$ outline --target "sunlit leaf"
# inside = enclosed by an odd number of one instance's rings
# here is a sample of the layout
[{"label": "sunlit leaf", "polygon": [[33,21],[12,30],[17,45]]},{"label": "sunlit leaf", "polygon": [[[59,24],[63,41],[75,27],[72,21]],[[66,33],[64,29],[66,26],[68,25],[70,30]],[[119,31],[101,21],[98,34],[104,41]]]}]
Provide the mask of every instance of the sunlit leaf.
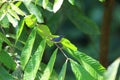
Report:
[{"label": "sunlit leaf", "polygon": [[38,32],[43,38],[51,36],[51,33],[47,25],[39,25],[37,28]]},{"label": "sunlit leaf", "polygon": [[56,13],[60,8],[63,3],[64,0],[55,0],[53,8],[53,12]]},{"label": "sunlit leaf", "polygon": [[5,11],[7,11],[7,7],[10,5],[7,3],[6,3],[2,4],[2,6],[0,8],[0,12],[3,11],[7,12]]},{"label": "sunlit leaf", "polygon": [[[48,4],[46,6],[46,10],[51,11],[49,12],[53,12],[53,3],[52,3],[48,1]],[[32,2],[36,3],[34,4],[39,6],[42,7],[43,7],[43,0],[33,0]]]},{"label": "sunlit leaf", "polygon": [[67,39],[66,38],[62,38],[61,42],[64,47],[69,48],[74,51],[77,51],[77,47],[73,44]]},{"label": "sunlit leaf", "polygon": [[0,6],[0,21],[5,17],[7,10],[8,3],[4,3],[4,4],[1,5],[3,6]]},{"label": "sunlit leaf", "polygon": [[4,18],[0,21],[0,25],[4,28],[9,28],[9,21],[7,17],[8,16],[4,16]]},{"label": "sunlit leaf", "polygon": [[19,1],[14,4],[18,7],[22,4],[22,1]]},{"label": "sunlit leaf", "polygon": [[[47,65],[41,62],[39,68],[39,69],[36,76],[35,80],[42,80],[40,79]],[[52,74],[50,76],[49,80],[58,80],[58,76],[57,72],[53,69]]]},{"label": "sunlit leaf", "polygon": [[44,21],[42,15],[40,11],[35,4],[31,3],[28,5],[27,4],[25,0],[24,3],[30,13],[35,15],[37,19],[37,20],[39,23],[43,23]]},{"label": "sunlit leaf", "polygon": [[98,0],[101,2],[105,2],[107,0]]},{"label": "sunlit leaf", "polygon": [[16,34],[16,43],[19,38],[21,34],[24,27],[24,20],[23,19],[19,22],[18,27]]},{"label": "sunlit leaf", "polygon": [[84,70],[88,71],[88,73],[96,79],[99,80],[103,80],[103,74],[106,70],[99,62],[94,59],[79,51],[73,51],[69,49],[66,49],[67,52],[71,55],[80,63],[81,63],[81,65],[86,69]]},{"label": "sunlit leaf", "polygon": [[58,80],[65,80],[65,77],[67,65],[67,60],[63,65],[59,75],[58,78]]},{"label": "sunlit leaf", "polygon": [[18,20],[20,20],[19,16],[17,14],[14,10],[10,9],[8,9],[8,11],[10,14],[11,15]]},{"label": "sunlit leaf", "polygon": [[42,4],[44,9],[46,9],[47,6],[49,2],[49,0],[43,0]]},{"label": "sunlit leaf", "polygon": [[46,42],[44,39],[40,44],[38,48],[30,60],[26,66],[24,74],[24,76],[23,80],[28,80],[26,79],[33,80],[34,80],[37,72],[39,68],[40,63],[42,59],[43,53],[45,48]]},{"label": "sunlit leaf", "polygon": [[70,4],[77,6],[80,10],[81,8],[81,0],[68,0]]},{"label": "sunlit leaf", "polygon": [[24,18],[25,19],[25,23],[26,23],[28,27],[33,28],[37,21],[36,17],[33,15],[29,15]]},{"label": "sunlit leaf", "polygon": [[68,0],[70,4],[71,3],[73,6],[75,4],[75,0]]},{"label": "sunlit leaf", "polygon": [[10,23],[15,27],[18,25],[18,21],[14,18],[8,13],[7,12],[7,17]]},{"label": "sunlit leaf", "polygon": [[0,12],[0,22],[3,18],[4,20],[4,18],[6,14],[1,11]]},{"label": "sunlit leaf", "polygon": [[3,50],[1,50],[0,53],[0,62],[1,62],[8,68],[12,70],[15,70],[16,68],[16,63],[15,62],[9,54]]},{"label": "sunlit leaf", "polygon": [[21,66],[24,71],[24,69],[25,67],[28,62],[29,59],[31,54],[32,49],[36,35],[36,28],[34,28],[29,36],[23,49],[21,53]]},{"label": "sunlit leaf", "polygon": [[45,38],[47,38],[47,44],[50,46],[54,45],[53,44],[50,39],[51,37],[52,39],[52,35],[47,25],[38,25],[37,30],[38,34],[44,39]]},{"label": "sunlit leaf", "polygon": [[104,78],[104,80],[116,80],[116,76],[120,63],[120,58],[119,58],[116,60],[110,65],[105,73]]},{"label": "sunlit leaf", "polygon": [[51,74],[53,70],[53,67],[55,62],[57,51],[59,49],[56,49],[53,53],[49,61],[47,66],[46,67],[40,80],[49,80]]},{"label": "sunlit leaf", "polygon": [[12,45],[10,41],[7,39],[5,35],[0,32],[0,41],[4,41],[5,42],[9,45]]},{"label": "sunlit leaf", "polygon": [[0,79],[3,80],[15,80],[12,75],[11,75],[6,71],[8,70],[5,70],[1,65],[0,67]]},{"label": "sunlit leaf", "polygon": [[76,62],[72,60],[70,60],[72,70],[76,78],[76,80],[95,80],[82,66]]},{"label": "sunlit leaf", "polygon": [[25,14],[22,10],[12,3],[10,3],[12,9],[18,14],[24,16]]},{"label": "sunlit leaf", "polygon": [[27,6],[31,4],[32,0],[23,0],[23,3],[24,1]]}]

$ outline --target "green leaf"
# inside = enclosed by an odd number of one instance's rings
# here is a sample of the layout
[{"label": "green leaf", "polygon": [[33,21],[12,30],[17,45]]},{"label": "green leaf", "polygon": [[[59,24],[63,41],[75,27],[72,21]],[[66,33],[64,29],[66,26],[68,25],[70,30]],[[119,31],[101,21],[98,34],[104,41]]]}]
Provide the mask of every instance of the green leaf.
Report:
[{"label": "green leaf", "polygon": [[40,26],[39,24],[37,28],[38,32],[42,38],[49,37],[51,37],[51,33],[47,25],[45,25],[41,24]]},{"label": "green leaf", "polygon": [[[48,1],[48,4],[46,6],[46,10],[51,11],[49,12],[53,12],[53,4],[52,3]],[[41,7],[43,7],[43,0],[35,0],[31,1],[33,2],[37,5]]]},{"label": "green leaf", "polygon": [[66,14],[65,12],[66,15],[70,20],[78,29],[87,34],[92,35],[96,35],[100,34],[99,28],[98,27],[96,23],[92,21],[82,14],[82,12],[80,12],[80,10],[73,6],[70,6],[68,5],[65,10]]},{"label": "green leaf", "polygon": [[75,0],[68,0],[70,4],[71,3],[73,6],[75,4]]},{"label": "green leaf", "polygon": [[22,1],[19,1],[14,4],[17,6],[17,7],[21,5],[22,3]]},{"label": "green leaf", "polygon": [[104,75],[104,80],[117,80],[115,79],[116,77],[116,75],[120,64],[120,57],[114,61],[108,68]]},{"label": "green leaf", "polygon": [[3,16],[5,17],[0,21],[0,25],[4,28],[9,28],[9,22],[7,16]]},{"label": "green leaf", "polygon": [[12,3],[10,3],[11,8],[18,14],[24,16],[25,14],[22,10]]},{"label": "green leaf", "polygon": [[49,2],[49,0],[43,0],[42,5],[45,10]]},{"label": "green leaf", "polygon": [[7,9],[9,4],[7,2],[3,4],[2,5],[0,8],[0,21],[3,19],[7,12]]},{"label": "green leaf", "polygon": [[[47,65],[41,62],[39,68],[38,72],[37,73],[35,80],[42,80],[40,79]],[[53,69],[52,73],[49,79],[50,80],[58,80],[58,76],[57,72]]]},{"label": "green leaf", "polygon": [[0,31],[0,41],[4,41],[5,42],[9,45],[12,45],[10,41],[7,39],[5,35],[3,35]]},{"label": "green leaf", "polygon": [[28,27],[33,28],[35,24],[37,21],[36,17],[34,16],[36,15],[30,14],[32,15],[28,15],[23,19],[25,19],[25,23],[26,23]]},{"label": "green leaf", "polygon": [[10,23],[15,27],[18,25],[18,21],[12,17],[9,13],[7,13],[7,17]]},{"label": "green leaf", "polygon": [[15,70],[16,68],[16,63],[15,62],[9,54],[3,50],[1,50],[0,53],[0,62],[1,62],[8,68],[12,70]]},{"label": "green leaf", "polygon": [[63,65],[59,75],[58,78],[58,80],[65,80],[65,77],[67,65],[67,59],[66,61]]},{"label": "green leaf", "polygon": [[42,76],[40,80],[49,80],[51,74],[53,70],[53,67],[55,62],[57,51],[59,49],[56,49],[53,53],[48,63],[47,67],[46,67]]},{"label": "green leaf", "polygon": [[0,42],[0,52],[2,48],[2,45],[3,41],[1,39]]},{"label": "green leaf", "polygon": [[6,71],[8,70],[5,70],[1,65],[0,68],[0,80],[15,80],[12,75],[11,75]]},{"label": "green leaf", "polygon": [[40,11],[37,7],[37,6],[32,3],[31,2],[28,6],[26,1],[28,0],[24,1],[25,6],[26,6],[30,13],[35,15],[37,19],[37,20],[39,23],[43,23],[44,21],[42,15]]},{"label": "green leaf", "polygon": [[67,52],[71,55],[80,63],[81,63],[81,64],[85,69],[85,70],[89,72],[89,74],[95,78],[97,80],[103,80],[103,74],[106,70],[99,62],[94,59],[79,51],[73,51],[69,49],[66,49]]},{"label": "green leaf", "polygon": [[23,0],[27,6],[31,4],[32,0]]},{"label": "green leaf", "polygon": [[76,62],[72,60],[70,60],[72,70],[76,78],[76,80],[97,80],[93,78],[81,65]]},{"label": "green leaf", "polygon": [[77,51],[77,47],[73,44],[67,39],[66,38],[62,38],[61,42],[64,47],[67,48],[68,48],[74,51]]},{"label": "green leaf", "polygon": [[10,14],[11,15],[15,18],[15,19],[20,20],[19,16],[17,14],[14,10],[10,9],[8,9],[8,11]]},{"label": "green leaf", "polygon": [[52,39],[52,35],[47,25],[41,25],[43,24],[37,26],[37,31],[40,36],[44,39],[45,38],[47,38],[47,44],[50,46],[54,45],[53,44],[50,39],[51,37]]},{"label": "green leaf", "polygon": [[68,0],[70,4],[77,6],[80,10],[81,8],[81,0]]},{"label": "green leaf", "polygon": [[6,14],[4,12],[0,11],[0,21],[3,20]]},{"label": "green leaf", "polygon": [[63,3],[64,0],[55,0],[53,7],[53,12],[56,13],[60,8]]},{"label": "green leaf", "polygon": [[40,44],[38,48],[30,60],[26,66],[24,74],[24,76],[23,80],[34,80],[37,72],[39,68],[40,63],[42,59],[43,53],[45,48],[46,42],[44,39]]},{"label": "green leaf", "polygon": [[17,42],[21,34],[24,27],[24,19],[21,19],[21,20],[18,25],[18,28],[16,34],[16,42]]},{"label": "green leaf", "polygon": [[107,0],[98,0],[101,2],[105,2]]},{"label": "green leaf", "polygon": [[32,49],[36,35],[36,28],[34,28],[29,36],[23,49],[21,53],[21,66],[24,71],[24,69],[25,67],[28,62],[29,59],[31,54]]}]

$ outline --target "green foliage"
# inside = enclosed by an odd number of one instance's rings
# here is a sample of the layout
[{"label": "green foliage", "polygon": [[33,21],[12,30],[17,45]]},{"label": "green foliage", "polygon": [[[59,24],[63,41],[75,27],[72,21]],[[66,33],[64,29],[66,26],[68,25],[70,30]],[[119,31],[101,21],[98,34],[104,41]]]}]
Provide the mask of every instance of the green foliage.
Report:
[{"label": "green foliage", "polygon": [[[72,70],[77,80],[94,80],[94,79],[83,67],[76,62],[72,60],[71,61],[70,59],[71,63]],[[85,74],[85,75],[84,76],[84,74]],[[86,78],[86,76],[87,76],[87,77]]]},{"label": "green foliage", "polygon": [[3,80],[14,80],[13,76],[9,74],[7,70],[5,70],[1,65],[0,68],[0,79]]},{"label": "green foliage", "polygon": [[4,34],[0,33],[0,41],[2,41],[6,42],[9,46],[12,45],[10,41],[8,40]]},{"label": "green foliage", "polygon": [[108,68],[104,75],[104,80],[116,80],[116,76],[120,63],[120,58],[119,58],[115,60]]},{"label": "green foliage", "polygon": [[21,66],[24,71],[24,69],[30,57],[32,49],[36,35],[36,29],[35,27],[28,38],[28,40],[27,40],[25,45],[21,53]]},{"label": "green foliage", "polygon": [[64,0],[55,0],[53,8],[53,12],[56,13],[60,8]]},{"label": "green foliage", "polygon": [[58,78],[58,80],[64,80],[65,78],[66,71],[67,65],[68,60],[66,60],[66,61],[63,65],[59,75]]},{"label": "green foliage", "polygon": [[[0,35],[0,79],[5,80],[12,80],[16,79],[25,80],[65,80],[68,60],[70,63],[71,69],[74,74],[76,78],[76,80],[104,80],[108,75],[113,68],[116,72],[119,64],[119,58],[115,63],[111,65],[116,67],[108,69],[108,71],[96,60],[92,58],[84,53],[80,52],[78,48],[68,39],[64,37],[58,42],[52,40],[55,38],[59,38],[60,36],[53,33],[51,29],[55,28],[54,27],[58,28],[60,23],[65,20],[64,16],[70,20],[76,27],[86,34],[91,35],[95,35],[100,34],[100,32],[98,26],[92,21],[85,16],[80,8],[80,4],[81,4],[79,0],[63,0],[53,0],[53,2],[49,0],[17,0],[19,1],[13,0],[11,1],[3,0],[0,3],[0,28],[1,26]],[[58,50],[62,53],[66,59],[65,63],[63,64],[59,74],[57,74],[55,69],[54,68],[56,59],[57,61]],[[42,62],[45,49],[51,49],[52,45],[57,47],[50,57],[50,58],[47,65],[46,64]],[[14,29],[12,35],[14,37],[14,41],[10,35],[9,38],[6,37],[5,29],[3,28]],[[112,73],[114,74],[113,79],[115,78],[117,72]],[[3,45],[1,45],[5,42],[7,44]],[[23,38],[24,37],[28,38],[27,39],[27,40]],[[6,48],[9,46],[10,50]],[[22,49],[22,50],[18,48],[19,47],[23,48]],[[26,43],[24,44],[20,43],[22,42]],[[8,34],[11,35],[10,31]],[[70,56],[72,57],[68,57],[68,55]],[[102,74],[106,74],[105,76]]]},{"label": "green foliage", "polygon": [[9,28],[9,22],[7,16],[6,16],[0,21],[0,25],[5,28]]},{"label": "green foliage", "polygon": [[65,7],[68,9],[65,9],[66,13],[66,15],[75,26],[83,32],[87,34],[92,35],[100,34],[100,32],[97,25],[92,21],[85,16],[83,14],[78,8],[73,7],[69,5]]},{"label": "green foliage", "polygon": [[74,51],[77,51],[77,47],[71,43],[68,39],[64,38],[61,40],[61,43],[64,47],[69,48]]},{"label": "green foliage", "polygon": [[101,2],[105,2],[107,0],[98,0]]},{"label": "green foliage", "polygon": [[[37,19],[37,20],[39,23],[43,23],[44,22],[43,19],[42,15],[38,8],[36,8],[38,7],[34,5],[36,4],[34,4],[30,2],[30,3],[26,1],[28,0],[25,0],[23,1],[26,7],[30,13],[35,15]],[[29,4],[28,5],[28,3],[29,3]]]},{"label": "green foliage", "polygon": [[45,44],[46,44],[45,40],[41,42],[38,48],[34,54],[29,61],[25,69],[24,74],[25,72],[23,80],[29,79],[30,80],[34,80],[39,67],[40,63],[42,59],[43,53],[45,48]]},{"label": "green foliage", "polygon": [[0,62],[2,63],[8,68],[12,70],[15,70],[16,68],[16,63],[15,62],[9,54],[3,50],[1,50],[0,53]]},{"label": "green foliage", "polygon": [[16,34],[16,42],[17,42],[21,34],[24,27],[24,20],[23,19],[19,22],[18,27]]},{"label": "green foliage", "polygon": [[24,20],[25,20],[25,24],[26,23],[28,27],[33,28],[36,22],[36,17],[33,15],[27,15]]},{"label": "green foliage", "polygon": [[103,73],[105,72],[105,68],[101,65],[100,64],[99,62],[90,57],[83,53],[79,51],[73,51],[69,49],[65,50],[71,55],[80,63],[81,63],[81,66],[83,66],[85,70],[89,72],[89,73],[94,79],[103,80]]},{"label": "green foliage", "polygon": [[53,53],[45,69],[41,78],[41,80],[49,80],[50,76],[52,72],[55,61],[57,52],[58,49],[56,49]]}]

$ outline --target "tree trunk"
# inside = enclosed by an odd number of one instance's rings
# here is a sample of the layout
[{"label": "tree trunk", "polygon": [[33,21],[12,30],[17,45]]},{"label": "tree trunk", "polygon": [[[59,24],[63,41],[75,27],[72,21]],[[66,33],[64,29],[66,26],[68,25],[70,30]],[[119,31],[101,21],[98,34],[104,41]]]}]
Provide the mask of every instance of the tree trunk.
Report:
[{"label": "tree trunk", "polygon": [[100,46],[100,63],[105,67],[107,67],[108,63],[108,59],[109,47],[109,42],[110,28],[112,17],[112,11],[113,13],[112,9],[113,11],[114,0],[106,0],[106,2],[104,4],[104,9],[105,7],[104,11],[103,20],[101,28],[101,33]]}]

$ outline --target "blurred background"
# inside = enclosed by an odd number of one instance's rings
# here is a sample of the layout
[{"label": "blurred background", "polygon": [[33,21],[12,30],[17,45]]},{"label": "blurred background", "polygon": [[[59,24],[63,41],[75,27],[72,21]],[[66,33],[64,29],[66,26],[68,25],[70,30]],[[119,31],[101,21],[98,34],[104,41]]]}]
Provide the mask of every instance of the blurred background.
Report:
[{"label": "blurred background", "polygon": [[[66,9],[66,4],[65,2],[62,6],[61,10],[56,13],[55,15],[56,15],[53,19],[57,20],[56,21],[54,24],[50,24],[49,21],[52,22],[51,19],[48,19],[48,23],[46,22],[50,28],[52,32],[52,33],[60,35],[65,35],[65,38],[67,38],[78,47],[79,51],[83,52],[88,55],[97,60],[99,60],[100,54],[100,37],[101,33],[99,34],[93,32],[93,34],[88,34],[84,32],[75,25],[74,22],[67,17],[67,15],[62,12],[65,7]],[[109,38],[108,59],[108,65],[110,65],[113,61],[119,57],[120,57],[120,0],[115,0],[115,2],[113,6],[112,13],[112,17],[110,25],[110,31]],[[99,2],[98,0],[76,0],[80,2],[78,4],[77,2],[77,7],[74,7],[80,10],[80,12],[84,13],[85,17],[86,15],[87,17],[98,25],[99,30],[101,30],[101,27],[103,23],[104,8],[105,8],[104,4]],[[62,65],[65,61],[65,58],[62,53],[59,53],[57,57],[56,65],[55,67],[57,71],[58,73],[62,67]],[[75,79],[72,72],[70,67],[68,63],[68,67],[66,80],[73,80]],[[44,60],[47,64],[47,62],[49,59],[50,54],[48,53],[52,53],[53,50],[46,49],[46,53],[44,58],[45,58]],[[120,75],[120,69],[119,67],[118,75]],[[61,17],[56,17],[59,15]],[[48,15],[48,12],[45,13]],[[85,27],[84,25],[82,26],[82,25],[80,26]],[[54,49],[55,49],[55,47],[51,48]],[[45,15],[44,15],[45,17],[47,16]],[[75,15],[74,13],[73,15]],[[86,28],[87,30],[87,27]],[[89,29],[88,30],[89,32]]]}]

